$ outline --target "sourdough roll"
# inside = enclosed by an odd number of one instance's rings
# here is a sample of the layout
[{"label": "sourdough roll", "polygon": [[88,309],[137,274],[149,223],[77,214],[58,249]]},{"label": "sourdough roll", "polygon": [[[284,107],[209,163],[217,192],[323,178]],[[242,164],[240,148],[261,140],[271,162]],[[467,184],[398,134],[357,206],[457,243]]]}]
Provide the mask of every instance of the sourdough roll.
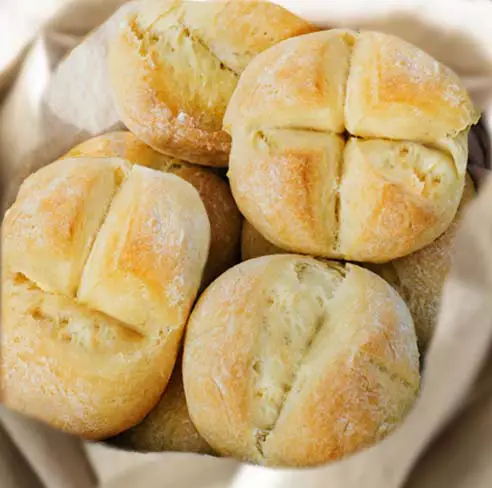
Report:
[{"label": "sourdough roll", "polygon": [[464,194],[459,210],[453,222],[446,232],[430,245],[414,253],[386,264],[372,266],[373,270],[388,281],[401,295],[409,308],[413,318],[421,351],[426,350],[433,336],[439,315],[443,288],[453,262],[455,238],[463,215],[463,211],[476,194],[475,188],[471,177],[467,174]]},{"label": "sourdough roll", "polygon": [[233,138],[229,174],[233,194],[242,213],[265,238],[277,246],[293,252],[354,261],[381,263],[407,255],[430,244],[446,230],[455,216],[463,191],[468,149],[468,132],[479,116],[461,82],[452,71],[415,47],[395,37],[373,32],[358,32],[336,29],[305,35],[284,41],[259,55],[245,70],[226,112],[224,126]]},{"label": "sourdough roll", "polygon": [[70,150],[63,158],[88,157],[118,157],[132,163],[175,174],[192,184],[200,195],[207,211],[211,227],[210,253],[204,273],[202,286],[206,286],[217,277],[239,261],[242,218],[232,196],[229,186],[222,178],[209,169],[194,165],[166,156],[155,151],[127,130],[105,134],[88,140]]},{"label": "sourdough roll", "polygon": [[112,440],[111,443],[119,447],[134,451],[147,452],[183,452],[214,455],[213,450],[199,434],[189,416],[183,385],[181,366],[178,362],[163,396],[155,407],[141,423]]},{"label": "sourdough roll", "polygon": [[109,73],[115,101],[123,123],[141,139],[160,152],[188,161],[209,166],[227,166],[230,147],[230,137],[222,129],[223,115],[242,71],[258,53],[287,38],[314,31],[313,27],[281,7],[269,2],[252,1],[244,2],[235,0],[198,2],[177,0],[145,0],[136,4],[135,9],[124,22],[110,47],[109,58]]},{"label": "sourdough roll", "polygon": [[99,439],[118,434],[141,421],[157,403],[167,384],[175,363],[185,324],[199,288],[209,248],[210,226],[204,206],[196,190],[188,183],[176,176],[130,164],[120,159],[88,159],[58,161],[34,173],[23,183],[16,200],[5,216],[2,239],[2,275],[1,394],[6,406],[46,422],[64,431],[88,439]]},{"label": "sourdough roll", "polygon": [[358,266],[319,262],[312,258],[295,255],[277,255],[251,260],[234,267],[216,280],[199,299],[187,325],[183,361],[183,380],[191,419],[204,439],[220,454],[264,465],[306,467],[339,459],[377,442],[397,427],[415,400],[419,387],[419,359],[414,327],[409,311],[397,293],[380,277]]}]

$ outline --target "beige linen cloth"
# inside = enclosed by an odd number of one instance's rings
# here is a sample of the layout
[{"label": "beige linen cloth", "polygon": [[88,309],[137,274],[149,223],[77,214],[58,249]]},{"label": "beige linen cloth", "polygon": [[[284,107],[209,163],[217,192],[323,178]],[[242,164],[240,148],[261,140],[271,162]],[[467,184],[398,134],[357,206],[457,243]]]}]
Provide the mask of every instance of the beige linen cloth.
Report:
[{"label": "beige linen cloth", "polygon": [[[483,488],[492,486],[492,180],[483,183],[479,198],[469,207],[458,241],[455,265],[446,286],[438,331],[427,358],[421,396],[415,408],[398,431],[379,445],[343,461],[316,470],[280,471],[241,465],[232,460],[173,453],[157,454],[137,454],[114,450],[100,444],[86,444],[0,408],[0,488],[90,488],[98,486],[109,488],[260,488],[264,487],[393,488]],[[21,179],[30,172],[55,159],[76,143],[121,125],[114,110],[107,82],[105,63],[107,39],[117,26],[121,11],[99,28],[126,1],[115,0],[0,0],[0,168],[4,178],[3,198],[5,206],[12,199]],[[455,70],[462,76],[490,126],[492,119],[492,1],[365,1],[293,0],[277,2],[324,27],[343,26],[379,30],[398,35],[420,46]]]}]

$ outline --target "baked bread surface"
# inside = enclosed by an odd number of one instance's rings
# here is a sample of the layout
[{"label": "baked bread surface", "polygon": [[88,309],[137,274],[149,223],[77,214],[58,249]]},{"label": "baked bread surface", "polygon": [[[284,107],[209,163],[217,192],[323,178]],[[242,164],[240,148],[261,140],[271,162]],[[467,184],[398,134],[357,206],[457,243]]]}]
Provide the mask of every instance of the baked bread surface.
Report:
[{"label": "baked bread surface", "polygon": [[195,165],[158,153],[130,132],[126,131],[119,131],[106,134],[90,139],[71,149],[63,158],[88,157],[116,157],[121,158],[131,163],[174,174],[191,183],[199,193],[207,211],[211,227],[211,233],[210,252],[203,278],[202,287],[206,286],[217,277],[239,261],[242,218],[233,198],[228,184],[211,169]]},{"label": "baked bread surface", "polygon": [[23,183],[16,201],[5,216],[2,232],[2,325],[1,392],[6,406],[44,421],[64,431],[88,439],[99,439],[118,434],[141,421],[155,405],[165,389],[174,366],[185,324],[199,288],[209,248],[210,226],[204,206],[196,190],[189,184],[176,176],[129,164],[122,160],[114,159],[74,159],[55,162],[32,175]]},{"label": "baked bread surface", "polygon": [[199,434],[189,416],[183,385],[181,367],[179,358],[164,394],[155,407],[141,423],[112,440],[111,444],[134,451],[143,452],[183,452],[214,455],[213,450]]},{"label": "baked bread surface", "polygon": [[270,466],[311,466],[339,459],[373,444],[387,435],[399,424],[414,401],[419,387],[419,358],[414,327],[409,311],[400,296],[380,277],[358,266],[319,262],[311,258],[293,255],[279,255],[250,260],[231,269],[214,282],[201,297],[190,318],[186,331],[183,364],[183,380],[191,419],[204,439],[220,454]]},{"label": "baked bread surface", "polygon": [[267,240],[246,220],[244,219],[241,236],[241,257],[242,261],[247,261],[247,260],[269,255],[282,254],[288,253],[286,251],[279,248]]},{"label": "baked bread surface", "polygon": [[415,47],[395,37],[379,33],[335,29],[286,40],[258,55],[245,70],[226,112],[224,126],[233,139],[229,172],[233,194],[243,215],[268,241],[288,251],[353,261],[382,263],[407,255],[430,244],[446,230],[455,216],[463,191],[468,151],[468,132],[479,116],[459,78],[449,69]]},{"label": "baked bread surface", "polygon": [[136,9],[123,23],[109,51],[109,71],[116,104],[125,125],[141,139],[160,152],[192,162],[209,166],[227,166],[230,148],[230,137],[222,128],[223,116],[241,73],[256,54],[287,38],[314,31],[310,25],[281,7],[269,2],[216,1],[198,2],[175,0],[146,0],[136,5]]}]

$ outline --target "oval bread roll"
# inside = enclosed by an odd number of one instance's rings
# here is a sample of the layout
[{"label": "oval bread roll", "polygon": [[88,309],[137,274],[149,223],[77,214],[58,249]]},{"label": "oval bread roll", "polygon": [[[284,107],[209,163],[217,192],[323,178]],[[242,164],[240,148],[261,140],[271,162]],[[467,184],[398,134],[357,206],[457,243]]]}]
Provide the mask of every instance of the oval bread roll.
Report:
[{"label": "oval bread roll", "polygon": [[312,466],[341,458],[373,444],[397,427],[414,401],[419,388],[419,358],[414,327],[409,311],[397,293],[380,277],[358,266],[323,263],[311,258],[293,255],[269,256],[244,262],[228,271],[214,282],[199,299],[187,327],[183,359],[183,378],[190,416],[201,435],[219,454],[269,466]]},{"label": "oval bread roll", "polygon": [[189,184],[176,176],[130,164],[116,159],[75,159],[55,162],[32,175],[23,183],[16,201],[7,213],[3,222],[1,372],[2,397],[6,406],[46,422],[69,433],[88,439],[101,439],[120,433],[141,421],[157,403],[167,384],[175,363],[185,324],[199,288],[209,248],[210,226],[204,206],[196,190]]},{"label": "oval bread roll", "polygon": [[175,174],[192,184],[199,193],[205,206],[210,220],[211,230],[210,252],[203,278],[202,288],[206,286],[217,277],[239,261],[240,241],[242,218],[232,196],[229,186],[222,178],[209,169],[194,165],[160,154],[141,141],[130,132],[121,131],[106,134],[90,139],[70,150],[63,158],[88,157],[119,157],[132,163]]},{"label": "oval bread roll", "polygon": [[224,126],[233,138],[229,174],[234,197],[243,215],[273,244],[293,252],[352,261],[382,263],[411,253],[428,245],[444,232],[454,218],[462,195],[467,162],[469,129],[479,118],[463,85],[454,73],[415,47],[395,37],[373,32],[358,33],[336,29],[288,39],[260,54],[245,70],[226,112]]},{"label": "oval bread roll", "polygon": [[443,288],[453,262],[454,244],[464,210],[476,194],[475,188],[471,177],[467,174],[465,189],[460,207],[455,219],[446,232],[430,245],[410,255],[383,265],[373,265],[371,269],[387,280],[402,296],[410,310],[414,321],[421,353],[426,350],[433,336],[439,315]]},{"label": "oval bread roll", "polygon": [[184,452],[213,455],[213,450],[199,434],[190,418],[186,402],[182,379],[182,372],[178,360],[177,364],[162,398],[156,406],[141,423],[113,439],[111,443],[119,447],[134,451],[147,452]]},{"label": "oval bread roll", "polygon": [[146,0],[137,4],[135,11],[124,21],[109,51],[109,72],[115,100],[121,117],[126,126],[141,139],[160,152],[188,161],[209,166],[227,166],[230,147],[230,137],[222,129],[223,116],[240,74],[255,55],[284,39],[314,31],[310,25],[281,7],[268,2],[217,1],[197,2],[177,0]]}]

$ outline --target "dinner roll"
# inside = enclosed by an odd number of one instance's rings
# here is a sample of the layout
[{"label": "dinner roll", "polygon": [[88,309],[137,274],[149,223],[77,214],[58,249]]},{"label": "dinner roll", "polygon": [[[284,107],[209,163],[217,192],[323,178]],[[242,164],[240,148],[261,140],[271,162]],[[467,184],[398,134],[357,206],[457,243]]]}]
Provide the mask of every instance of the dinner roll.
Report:
[{"label": "dinner roll", "polygon": [[203,278],[202,286],[206,286],[217,277],[239,261],[242,218],[232,196],[230,189],[227,183],[210,169],[194,165],[160,154],[141,141],[130,132],[121,131],[109,133],[89,140],[73,148],[64,158],[85,157],[119,157],[132,163],[172,173],[186,180],[194,186],[200,195],[207,211],[210,220],[211,232],[210,252]]},{"label": "dinner roll", "polygon": [[119,447],[135,451],[148,452],[163,452],[167,451],[180,452],[187,452],[210,455],[214,452],[197,431],[189,416],[183,387],[181,367],[178,362],[163,396],[157,405],[141,423],[112,440],[111,443]]},{"label": "dinner roll", "polygon": [[229,173],[233,194],[242,213],[261,234],[276,246],[295,252],[352,261],[381,263],[409,254],[431,243],[444,232],[453,220],[462,195],[467,161],[469,128],[480,118],[463,85],[454,73],[415,47],[395,37],[373,32],[359,33],[337,29],[289,39],[260,54],[245,70],[226,112],[224,128],[233,136]]},{"label": "dinner roll", "polygon": [[198,2],[175,0],[147,0],[137,3],[135,9],[122,24],[109,52],[109,73],[115,101],[122,120],[138,137],[160,152],[192,162],[210,166],[227,166],[231,139],[222,129],[223,116],[240,74],[255,55],[284,39],[313,31],[310,25],[281,7],[269,2],[250,1],[244,2],[235,0]]},{"label": "dinner roll", "polygon": [[351,264],[323,263],[312,258],[295,255],[277,255],[246,261],[223,274],[202,295],[192,313],[186,331],[183,361],[183,378],[190,416],[201,435],[220,454],[270,466],[311,466],[342,458],[380,440],[397,427],[413,403],[419,388],[419,359],[414,326],[409,312],[403,301],[389,284],[372,272]]},{"label": "dinner roll", "polygon": [[280,254],[285,254],[286,252],[268,241],[245,219],[243,223],[241,238],[241,257],[243,261],[269,255]]},{"label": "dinner roll", "polygon": [[6,406],[46,422],[64,431],[88,439],[99,439],[118,434],[141,421],[157,403],[167,384],[175,363],[185,324],[198,291],[208,253],[210,226],[203,203],[192,185],[173,175],[130,164],[120,159],[75,159],[55,162],[33,174],[23,183],[16,201],[7,213],[3,222],[1,372],[2,398]]},{"label": "dinner roll", "polygon": [[464,194],[459,210],[454,221],[445,233],[430,245],[410,255],[383,265],[373,265],[372,269],[389,282],[401,295],[409,308],[413,318],[421,351],[426,350],[432,338],[438,319],[443,288],[453,261],[455,239],[463,215],[463,211],[476,194],[474,184],[471,177],[467,175]]}]

